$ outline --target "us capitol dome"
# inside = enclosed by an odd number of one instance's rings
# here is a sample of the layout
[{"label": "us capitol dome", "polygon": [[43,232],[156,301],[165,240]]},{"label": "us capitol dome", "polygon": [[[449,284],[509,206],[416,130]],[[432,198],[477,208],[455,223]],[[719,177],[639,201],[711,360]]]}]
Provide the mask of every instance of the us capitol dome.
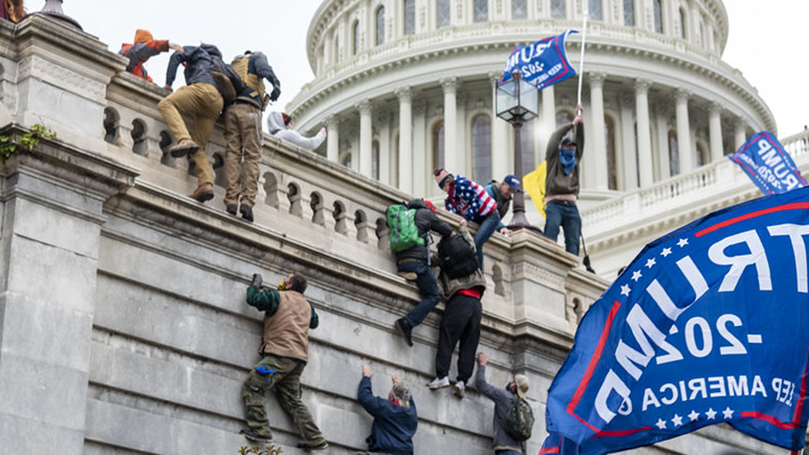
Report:
[{"label": "us capitol dome", "polygon": [[[308,58],[315,76],[287,106],[300,131],[315,131],[323,125],[328,129],[327,143],[318,152],[360,173],[417,196],[440,196],[431,171],[440,166],[484,184],[514,171],[512,126],[495,116],[495,88],[510,52],[517,46],[583,26],[583,0],[325,0],[310,22],[307,39]],[[583,160],[581,202],[585,236],[596,264],[610,274],[629,261],[647,241],[713,209],[755,196],[753,185],[746,186],[723,156],[733,152],[758,130],[776,131],[775,119],[763,99],[739,71],[720,59],[728,38],[728,16],[722,0],[589,0],[582,102],[587,136]],[[538,117],[525,125],[522,132],[523,169],[534,169],[544,158],[546,142],[555,127],[572,119],[577,99],[577,77],[541,91]],[[567,55],[578,72],[582,34],[571,34],[567,41]],[[528,218],[541,228],[545,223],[531,203],[527,202]]]}]

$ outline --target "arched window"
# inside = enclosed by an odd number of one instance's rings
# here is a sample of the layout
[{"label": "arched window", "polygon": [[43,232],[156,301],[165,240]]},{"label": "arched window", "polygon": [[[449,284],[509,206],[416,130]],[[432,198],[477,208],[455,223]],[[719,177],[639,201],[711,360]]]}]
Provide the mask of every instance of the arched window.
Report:
[{"label": "arched window", "polygon": [[360,28],[359,21],[355,19],[352,29],[353,39],[352,54],[357,55],[360,49]]},{"label": "arched window", "polygon": [[380,146],[378,141],[374,140],[372,143],[372,168],[371,177],[376,180],[379,180],[380,174]]},{"label": "arched window", "polygon": [[616,145],[615,122],[611,117],[604,115],[604,130],[608,171],[608,188],[611,190],[618,190],[618,169],[616,149]]},{"label": "arched window", "polygon": [[485,114],[479,114],[472,119],[472,135],[471,139],[473,159],[473,174],[472,178],[477,182],[482,183],[488,182],[492,177],[491,170],[492,165],[491,160],[491,120],[489,116]]},{"label": "arched window", "polygon": [[385,10],[384,6],[380,6],[376,12],[376,17],[375,26],[376,24],[375,44],[378,46],[384,44],[385,40]]},{"label": "arched window", "polygon": [[404,0],[404,35],[413,35],[415,32],[415,0]]},{"label": "arched window", "polygon": [[679,155],[677,135],[674,130],[669,130],[668,135],[669,153],[670,175],[674,176],[679,174]]},{"label": "arched window", "polygon": [[687,32],[686,28],[687,26],[686,17],[686,13],[684,8],[680,8],[679,11],[679,18],[680,36],[683,40],[687,38]]},{"label": "arched window", "polygon": [[451,25],[451,19],[450,0],[437,0],[436,10],[437,16],[437,27],[439,28]]},{"label": "arched window", "polygon": [[566,0],[551,0],[551,15],[553,19],[566,19]]},{"label": "arched window", "polygon": [[351,169],[352,167],[352,154],[349,150],[347,153],[346,151],[340,160],[340,163],[347,168]]},{"label": "arched window", "polygon": [[445,160],[445,134],[444,121],[442,120],[435,123],[432,129],[431,139],[432,147],[432,168],[434,169],[443,168]]},{"label": "arched window", "polygon": [[662,5],[662,0],[653,0],[653,8],[654,20],[655,32],[659,33],[663,33],[663,28]]},{"label": "arched window", "polygon": [[702,142],[698,141],[696,145],[697,154],[696,159],[696,164],[698,168],[709,163],[710,159],[707,150],[705,146]]},{"label": "arched window", "polygon": [[333,65],[337,65],[339,63],[340,59],[340,51],[339,40],[337,34],[335,34],[334,39],[333,63]]},{"label": "arched window", "polygon": [[700,19],[700,31],[701,43],[704,49],[709,50],[711,49],[710,42],[710,36],[707,31],[704,17]]},{"label": "arched window", "polygon": [[395,155],[390,158],[392,164],[391,183],[394,187],[399,187],[400,183],[400,179],[399,175],[400,171],[399,163],[400,149],[400,135],[397,131],[395,138],[393,150]]},{"label": "arched window", "polygon": [[488,21],[488,0],[474,0],[474,14],[473,18],[475,23],[484,22]]},{"label": "arched window", "polygon": [[527,19],[527,0],[512,0],[512,20],[522,20]]},{"label": "arched window", "polygon": [[590,19],[595,20],[602,20],[603,15],[602,12],[602,0],[588,0],[588,8]]},{"label": "arched window", "polygon": [[[521,130],[521,135],[520,135],[522,170],[523,175],[527,174],[535,169],[534,157],[535,153],[534,146],[534,127],[535,121],[532,120],[525,123]],[[501,178],[504,176],[494,176],[497,178]],[[518,178],[522,178],[523,176],[518,175]]]},{"label": "arched window", "polygon": [[634,0],[623,0],[624,12],[624,21],[626,26],[635,26],[635,19]]}]

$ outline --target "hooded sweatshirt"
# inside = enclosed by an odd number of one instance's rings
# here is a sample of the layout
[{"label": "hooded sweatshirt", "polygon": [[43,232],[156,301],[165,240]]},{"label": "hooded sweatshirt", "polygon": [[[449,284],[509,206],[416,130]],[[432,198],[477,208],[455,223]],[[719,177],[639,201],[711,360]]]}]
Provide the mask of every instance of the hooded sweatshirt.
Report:
[{"label": "hooded sweatshirt", "polygon": [[268,115],[267,122],[268,129],[271,134],[276,137],[292,143],[306,149],[313,150],[321,145],[325,141],[326,135],[319,132],[316,136],[306,138],[296,131],[290,129],[286,129],[283,119],[283,113],[274,111]]},{"label": "hooded sweatshirt", "polygon": [[120,55],[126,56],[129,60],[126,70],[131,73],[148,81],[153,82],[152,78],[148,74],[143,65],[149,58],[163,52],[169,51],[169,40],[154,40],[152,35],[148,30],[136,29],[134,44],[124,43],[119,51]]}]

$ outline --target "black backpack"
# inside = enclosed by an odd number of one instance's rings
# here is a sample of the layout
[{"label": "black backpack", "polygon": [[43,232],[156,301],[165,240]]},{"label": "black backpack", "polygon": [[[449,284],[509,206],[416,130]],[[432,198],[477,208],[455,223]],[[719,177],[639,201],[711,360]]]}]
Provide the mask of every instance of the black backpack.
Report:
[{"label": "black backpack", "polygon": [[479,267],[475,250],[474,245],[469,243],[459,232],[454,232],[446,237],[442,238],[438,245],[438,255],[441,262],[441,269],[449,279],[455,279],[467,276],[475,272]]},{"label": "black backpack", "polygon": [[240,76],[231,65],[224,62],[218,56],[212,56],[212,60],[211,75],[215,82],[219,92],[223,100],[223,105],[227,106],[233,103],[239,94],[243,91],[245,86]]},{"label": "black backpack", "polygon": [[525,399],[515,396],[512,402],[512,405],[507,415],[504,426],[507,433],[518,442],[522,442],[530,439],[534,422],[534,418],[532,410],[529,403]]}]

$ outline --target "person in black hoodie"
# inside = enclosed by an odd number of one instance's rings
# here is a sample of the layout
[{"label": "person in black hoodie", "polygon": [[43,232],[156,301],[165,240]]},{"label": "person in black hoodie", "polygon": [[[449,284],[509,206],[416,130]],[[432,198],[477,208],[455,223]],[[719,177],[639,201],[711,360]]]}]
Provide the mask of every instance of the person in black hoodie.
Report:
[{"label": "person in black hoodie", "polygon": [[435,214],[435,208],[431,202],[420,199],[414,199],[407,204],[409,209],[416,209],[415,220],[419,236],[425,239],[424,245],[418,244],[409,249],[396,253],[397,266],[399,274],[410,281],[416,281],[422,301],[411,311],[406,316],[395,321],[395,329],[404,336],[408,346],[413,346],[412,339],[412,329],[421,323],[438,303],[440,299],[436,278],[429,266],[429,231],[435,231],[443,237],[449,236],[452,232],[452,228],[446,223],[439,220]]},{"label": "person in black hoodie", "polygon": [[[200,46],[184,46],[184,52],[177,52],[172,55],[168,65],[165,88],[170,90],[176,76],[177,69],[181,63],[185,64],[184,76],[187,84],[165,98],[158,104],[158,108],[169,127],[177,143],[169,152],[175,158],[189,155],[196,167],[198,187],[190,196],[200,202],[206,202],[214,197],[212,168],[204,151],[217,119],[223,107],[223,102],[211,73],[213,56],[221,59],[222,54],[216,46],[204,44]],[[183,113],[194,119],[194,134],[190,135],[182,117]]]},{"label": "person in black hoodie", "polygon": [[370,452],[382,452],[393,455],[413,455],[414,449],[412,438],[416,433],[418,425],[418,418],[415,403],[412,398],[409,390],[398,375],[392,375],[393,384],[387,399],[374,396],[372,391],[371,378],[374,372],[367,366],[362,366],[362,377],[358,390],[358,400],[365,410],[374,417],[372,428],[372,434],[366,439]]}]

